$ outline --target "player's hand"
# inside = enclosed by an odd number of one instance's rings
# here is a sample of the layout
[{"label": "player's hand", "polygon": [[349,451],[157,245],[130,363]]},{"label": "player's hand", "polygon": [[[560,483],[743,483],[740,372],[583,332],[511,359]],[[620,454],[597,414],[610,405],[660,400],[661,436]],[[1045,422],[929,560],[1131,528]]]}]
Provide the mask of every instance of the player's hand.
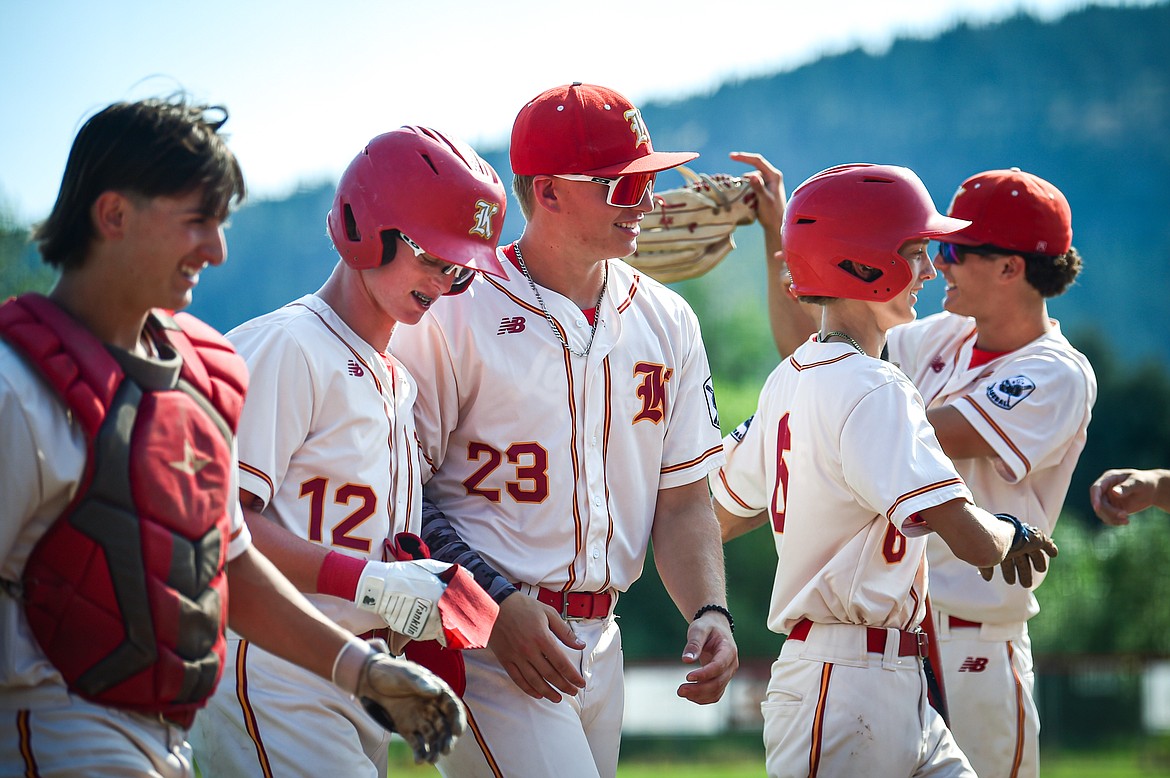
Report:
[{"label": "player's hand", "polygon": [[1129,524],[1129,515],[1153,506],[1157,490],[1156,478],[1153,473],[1131,469],[1112,469],[1103,473],[1090,487],[1090,499],[1095,513],[1105,523],[1117,526]]},{"label": "player's hand", "polygon": [[575,650],[581,650],[586,646],[554,609],[519,591],[504,599],[487,645],[519,688],[533,698],[561,702],[561,693],[574,695],[586,684],[584,679],[565,653],[561,644]]},{"label": "player's hand", "polygon": [[438,604],[446,588],[446,583],[439,577],[452,568],[451,564],[430,559],[390,562],[370,561],[363,568],[355,595],[355,602],[360,608],[377,614],[392,631],[413,640],[437,640],[446,646]]},{"label": "player's hand", "polygon": [[782,228],[786,205],[786,193],[782,173],[760,154],[748,152],[733,152],[729,155],[731,160],[751,165],[756,169],[743,175],[757,196],[758,208],[758,219],[762,228],[766,231],[778,236]]},{"label": "player's hand", "polygon": [[683,663],[692,664],[697,662],[701,665],[687,674],[685,683],[677,689],[678,696],[697,704],[708,704],[716,702],[721,698],[728,684],[739,666],[738,649],[730,630],[730,626],[725,616],[717,612],[708,612],[690,624],[687,634],[687,642],[682,657]]},{"label": "player's hand", "polygon": [[[372,718],[389,731],[399,733],[411,747],[416,763],[434,763],[441,755],[449,753],[455,741],[466,729],[466,716],[462,704],[449,686],[426,668],[409,661],[393,658],[382,652],[372,652],[365,658],[355,694]],[[375,648],[384,648],[384,644],[374,641]]]},{"label": "player's hand", "polygon": [[[1058,555],[1058,547],[1045,533],[1035,526],[1019,523],[1022,530],[1017,532],[1011,548],[1000,566],[1004,580],[1010,585],[1014,585],[1018,581],[1022,587],[1031,588],[1033,581],[1033,571],[1044,572],[1047,568],[1047,559]],[[980,568],[981,576],[987,581],[993,580],[994,568]]]}]

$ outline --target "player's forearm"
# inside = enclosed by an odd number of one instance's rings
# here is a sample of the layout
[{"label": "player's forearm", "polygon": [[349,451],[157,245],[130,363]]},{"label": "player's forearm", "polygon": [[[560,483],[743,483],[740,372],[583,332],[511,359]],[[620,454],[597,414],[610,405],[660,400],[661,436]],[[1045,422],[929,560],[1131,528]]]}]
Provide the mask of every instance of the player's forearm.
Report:
[{"label": "player's forearm", "polygon": [[1162,469],[1149,471],[1149,476],[1154,480],[1155,487],[1152,505],[1159,508],[1164,511],[1170,512],[1170,470]]},{"label": "player's forearm", "polygon": [[1004,559],[1011,547],[1014,536],[1014,527],[984,510],[961,499],[956,499],[935,507],[924,509],[920,513],[925,523],[942,538],[959,559],[978,567],[990,567],[998,564]]},{"label": "player's forearm", "polygon": [[722,539],[724,543],[741,536],[765,524],[767,520],[767,512],[762,512],[752,517],[743,517],[731,513],[715,500],[712,500],[713,509],[719,525]]},{"label": "player's forearm", "polygon": [[652,535],[655,563],[664,586],[683,615],[690,621],[698,608],[708,604],[726,605],[725,571],[719,525],[712,510],[705,479],[689,485],[660,491]]},{"label": "player's forearm", "polygon": [[817,331],[819,320],[816,315],[789,294],[786,264],[780,251],[780,239],[778,235],[774,238],[767,237],[765,243],[767,262],[767,289],[769,320],[774,342],[782,359],[789,356],[813,333]]},{"label": "player's forearm", "polygon": [[326,679],[331,679],[334,660],[345,643],[353,639],[352,635],[329,620],[304,598],[268,559],[252,546],[243,554],[231,561],[228,567],[228,577],[230,598],[229,623],[232,629],[251,642]]},{"label": "player's forearm", "polygon": [[462,540],[457,531],[438,507],[424,496],[423,505],[422,535],[434,558],[442,561],[460,565],[470,573],[476,581],[497,603],[501,603],[517,589]]},{"label": "player's forearm", "polygon": [[257,511],[257,499],[244,489],[240,493],[245,518],[254,546],[301,592],[316,592],[319,575],[323,561],[330,551],[326,548],[299,537],[275,521],[266,517]]}]

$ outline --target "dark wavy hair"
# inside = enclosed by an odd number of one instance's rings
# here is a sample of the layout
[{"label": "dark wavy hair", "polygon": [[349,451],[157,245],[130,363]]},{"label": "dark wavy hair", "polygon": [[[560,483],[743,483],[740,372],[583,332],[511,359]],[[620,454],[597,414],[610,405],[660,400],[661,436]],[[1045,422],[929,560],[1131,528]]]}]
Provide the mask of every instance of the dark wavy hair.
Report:
[{"label": "dark wavy hair", "polygon": [[201,189],[203,213],[225,219],[230,210],[244,201],[246,193],[242,170],[219,131],[229,117],[225,107],[190,103],[183,93],[169,97],[114,103],[88,119],[73,142],[56,202],[47,220],[36,226],[33,237],[46,264],[65,270],[81,266],[95,232],[90,211],[97,198],[107,190],[145,198],[185,195]]}]

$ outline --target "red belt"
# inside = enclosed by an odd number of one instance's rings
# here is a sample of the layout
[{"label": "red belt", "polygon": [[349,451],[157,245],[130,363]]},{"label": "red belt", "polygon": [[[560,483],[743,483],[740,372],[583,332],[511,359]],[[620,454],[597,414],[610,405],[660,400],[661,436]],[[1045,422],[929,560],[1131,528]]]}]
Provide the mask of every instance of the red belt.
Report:
[{"label": "red belt", "polygon": [[948,616],[948,625],[952,628],[960,627],[965,628],[979,628],[983,625],[979,622],[970,621],[954,616]]},{"label": "red belt", "polygon": [[613,602],[613,597],[609,591],[595,593],[581,592],[563,592],[541,588],[537,589],[537,600],[557,610],[563,618],[570,619],[585,620],[605,618],[609,615]]},{"label": "red belt", "polygon": [[[914,632],[899,630],[898,656],[916,656],[923,657],[927,656],[928,638],[926,633],[920,631]],[[866,631],[866,643],[868,652],[884,654],[888,632],[885,628],[868,627]],[[814,623],[807,619],[803,619],[794,626],[787,639],[804,641]]]}]

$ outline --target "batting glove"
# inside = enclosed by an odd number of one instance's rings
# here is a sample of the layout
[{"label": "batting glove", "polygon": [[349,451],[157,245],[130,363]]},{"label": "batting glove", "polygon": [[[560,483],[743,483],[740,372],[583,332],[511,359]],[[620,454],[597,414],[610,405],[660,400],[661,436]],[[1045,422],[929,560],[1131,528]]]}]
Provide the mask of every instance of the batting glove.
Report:
[{"label": "batting glove", "polygon": [[383,619],[390,629],[414,640],[437,640],[446,646],[438,605],[447,585],[440,577],[451,568],[451,564],[429,559],[412,561],[392,562],[368,561],[359,579],[354,602],[362,609],[373,612]]}]

